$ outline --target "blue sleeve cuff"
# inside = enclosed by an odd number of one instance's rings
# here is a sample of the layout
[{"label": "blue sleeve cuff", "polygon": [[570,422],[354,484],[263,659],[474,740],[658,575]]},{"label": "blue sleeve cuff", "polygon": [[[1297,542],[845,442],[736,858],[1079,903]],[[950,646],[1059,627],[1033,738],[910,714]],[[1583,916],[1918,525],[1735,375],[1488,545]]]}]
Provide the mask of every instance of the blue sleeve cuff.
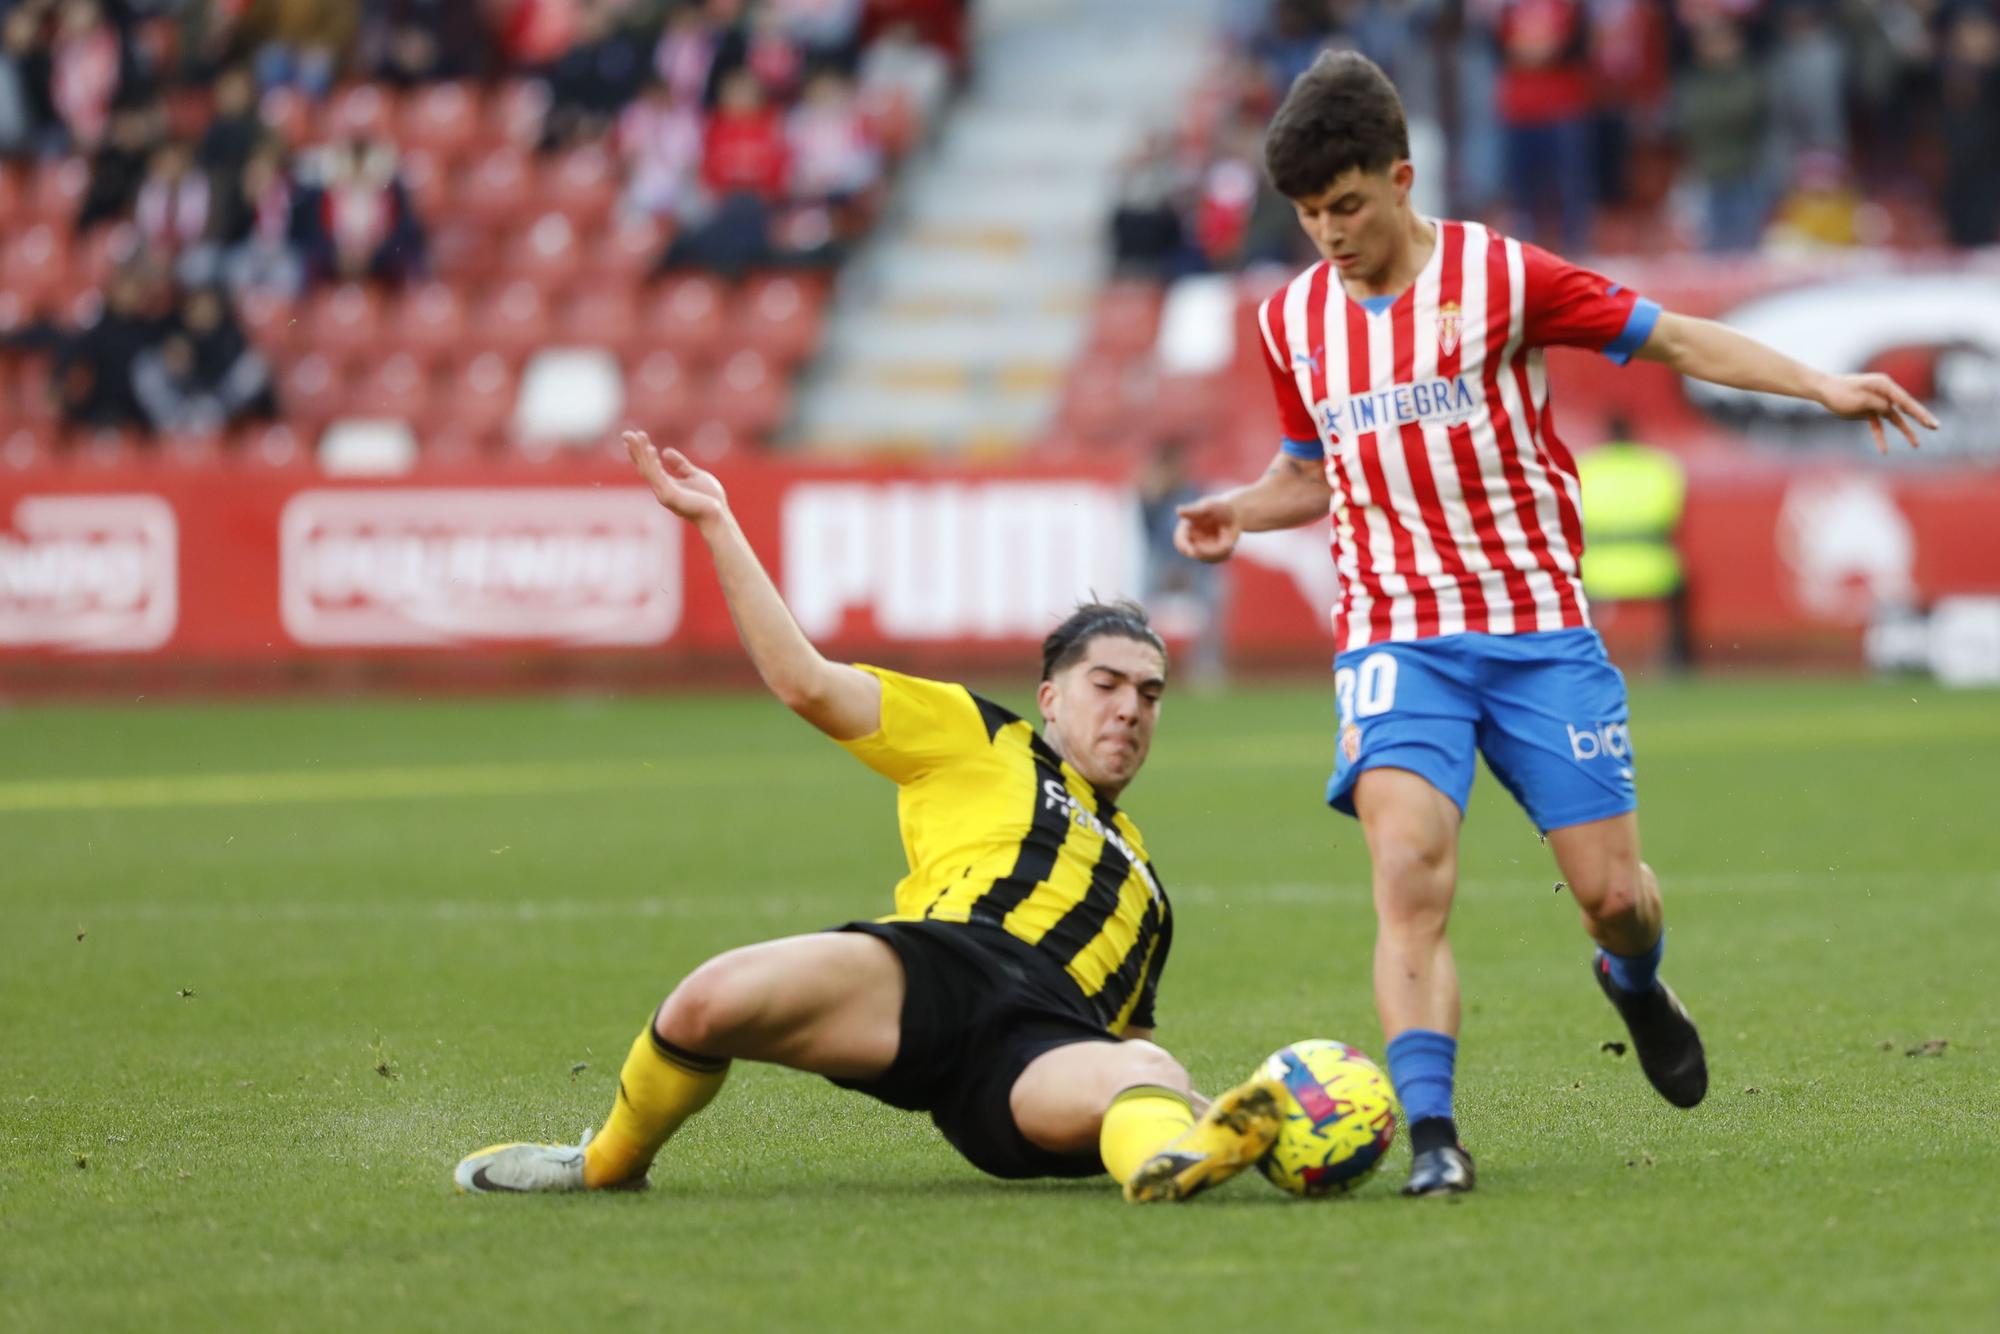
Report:
[{"label": "blue sleeve cuff", "polygon": [[1655,301],[1641,297],[1635,302],[1622,332],[1602,350],[1602,354],[1617,365],[1624,365],[1649,339],[1662,313],[1662,307]]},{"label": "blue sleeve cuff", "polygon": [[1324,450],[1319,440],[1301,440],[1285,436],[1281,443],[1282,452],[1293,457],[1305,459],[1320,460],[1324,458]]}]

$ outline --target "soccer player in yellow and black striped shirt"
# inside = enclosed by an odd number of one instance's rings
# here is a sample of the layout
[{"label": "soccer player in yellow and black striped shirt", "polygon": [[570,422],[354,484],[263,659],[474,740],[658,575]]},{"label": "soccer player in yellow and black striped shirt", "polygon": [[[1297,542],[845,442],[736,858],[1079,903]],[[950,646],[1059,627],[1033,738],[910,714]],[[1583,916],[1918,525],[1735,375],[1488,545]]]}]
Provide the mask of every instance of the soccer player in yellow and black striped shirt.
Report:
[{"label": "soccer player in yellow and black striped shirt", "polygon": [[736,949],[705,962],[674,989],[629,1050],[609,1120],[580,1146],[511,1144],[469,1154],[454,1173],[463,1191],[547,1191],[639,1185],[673,1131],[719,1092],[732,1059],[765,1060],[813,1072],[899,1107],[924,1111],[973,1165],[1000,1177],[1083,1176],[1109,1171],[1132,1201],[1185,1199],[1251,1164],[1276,1137],[1283,1095],[1275,1081],[1254,1080],[1205,1103],[1175,1059],[1152,1041],[1155,1000],[1172,939],[1172,910],[1136,824],[1115,803],[1145,762],[1166,679],[1166,650],[1135,605],[1082,606],[1047,638],[1037,699],[1045,731],[958,686],[826,661],[803,635],[733,519],[720,483],[679,454],[627,434],[632,459],[662,503],[704,537],[749,657],[780,700],[898,786],[898,815],[909,867],[887,918]]}]

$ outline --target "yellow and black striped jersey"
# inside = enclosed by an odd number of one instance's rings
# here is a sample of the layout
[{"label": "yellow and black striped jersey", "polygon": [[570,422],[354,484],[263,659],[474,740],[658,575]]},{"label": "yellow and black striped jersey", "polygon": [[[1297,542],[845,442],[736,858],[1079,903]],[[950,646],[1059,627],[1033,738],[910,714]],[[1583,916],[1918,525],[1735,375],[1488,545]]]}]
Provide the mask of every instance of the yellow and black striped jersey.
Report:
[{"label": "yellow and black striped jersey", "polygon": [[1099,1019],[1113,1034],[1131,1026],[1153,1028],[1156,993],[1172,940],[1170,907],[1135,824],[1057,755],[1027,721],[959,686],[862,666],[882,682],[881,727],[872,735],[840,743],[858,758],[899,785],[897,814],[910,873],[895,887],[895,913],[881,920],[932,920],[997,926],[1061,964]]}]

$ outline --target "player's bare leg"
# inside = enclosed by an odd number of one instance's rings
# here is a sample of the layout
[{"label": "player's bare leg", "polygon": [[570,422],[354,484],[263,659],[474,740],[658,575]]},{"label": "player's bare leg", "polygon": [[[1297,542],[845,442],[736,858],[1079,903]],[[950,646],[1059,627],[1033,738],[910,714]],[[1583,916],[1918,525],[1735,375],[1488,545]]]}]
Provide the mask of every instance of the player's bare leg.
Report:
[{"label": "player's bare leg", "polygon": [[1407,1195],[1452,1194],[1473,1188],[1472,1160],[1459,1143],[1451,1101],[1460,1010],[1458,978],[1446,933],[1455,888],[1460,811],[1451,799],[1413,771],[1386,767],[1365,771],[1356,782],[1354,802],[1370,852],[1378,931],[1374,963],[1375,997],[1385,1036],[1391,1077],[1410,1123],[1413,1160]]},{"label": "player's bare leg", "polygon": [[1582,915],[1585,928],[1600,947],[1593,961],[1593,974],[1625,1022],[1646,1075],[1666,1101],[1683,1108],[1696,1106],[1705,1096],[1708,1076],[1699,1032],[1676,996],[1656,975],[1663,950],[1663,916],[1658,883],[1653,870],[1641,859],[1637,815],[1629,814],[1550,831],[1549,842]]},{"label": "player's bare leg", "polygon": [[1034,1059],[1016,1080],[1008,1099],[1017,1128],[1036,1146],[1058,1153],[1097,1153],[1132,1203],[1187,1200],[1255,1163],[1275,1140],[1282,1122],[1283,1091],[1275,1080],[1255,1079],[1207,1102],[1194,1092],[1184,1067],[1152,1041],[1109,1041],[1065,1044]]},{"label": "player's bare leg", "polygon": [[679,1126],[716,1096],[734,1058],[769,1061],[836,1078],[871,1080],[889,1069],[899,1046],[905,981],[901,963],[888,943],[862,934],[821,933],[752,945],[710,959],[675,988],[626,1056],[615,1106],[603,1128],[579,1145],[502,1144],[468,1155],[454,1176],[462,1191],[546,1191],[626,1187],[641,1183],[654,1156]]}]

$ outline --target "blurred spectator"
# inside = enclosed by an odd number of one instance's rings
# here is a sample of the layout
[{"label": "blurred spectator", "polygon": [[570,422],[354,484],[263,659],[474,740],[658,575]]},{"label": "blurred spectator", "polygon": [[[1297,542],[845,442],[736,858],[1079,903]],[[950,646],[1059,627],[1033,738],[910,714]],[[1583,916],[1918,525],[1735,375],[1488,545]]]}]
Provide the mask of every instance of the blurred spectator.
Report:
[{"label": "blurred spectator", "polygon": [[1307,0],[1275,0],[1267,26],[1253,39],[1253,52],[1270,71],[1274,81],[1280,89],[1286,89],[1313,61],[1326,44],[1330,31],[1326,18],[1326,6]]},{"label": "blurred spectator", "polygon": [[1844,159],[1832,151],[1822,150],[1800,156],[1795,162],[1789,190],[1777,208],[1769,234],[1770,246],[1782,251],[1805,251],[1846,248],[1878,239],[1866,236],[1865,223],[1869,212]]},{"label": "blurred spectator", "polygon": [[254,62],[259,81],[265,87],[295,87],[312,98],[324,97],[349,54],[357,31],[360,7],[356,0],[251,0],[237,29],[237,38],[255,51]]},{"label": "blurred spectator", "polygon": [[621,114],[616,133],[616,147],[626,169],[625,207],[634,213],[662,218],[678,218],[689,208],[703,154],[704,128],[698,86],[693,101],[683,101],[671,83],[652,83],[645,96],[631,105]]},{"label": "blurred spectator", "polygon": [[149,162],[147,175],[137,192],[133,216],[144,244],[167,260],[206,238],[211,214],[211,188],[207,177],[195,168],[193,154],[185,144],[170,141],[156,149]]},{"label": "blurred spectator", "polygon": [[743,193],[772,204],[784,194],[788,168],[788,149],[779,112],[770,105],[763,85],[749,69],[739,69],[725,77],[716,109],[705,130],[701,171],[703,184],[718,198]]},{"label": "blurred spectator", "polygon": [[293,225],[308,279],[317,282],[371,279],[399,283],[420,275],[424,269],[425,235],[397,171],[395,151],[391,146],[358,138],[326,146],[319,155],[315,180],[298,191],[293,208]]},{"label": "blurred spectator", "polygon": [[367,0],[358,43],[361,66],[386,84],[406,88],[438,80],[485,77],[492,72],[492,36],[481,0]]},{"label": "blurred spectator", "polygon": [[1778,38],[1771,70],[1778,150],[1786,161],[1809,152],[1847,153],[1848,141],[1844,102],[1847,79],[1847,55],[1817,0],[1782,0],[1778,13]]},{"label": "blurred spectator", "polygon": [[127,264],[114,272],[106,285],[103,309],[67,342],[56,360],[55,379],[64,419],[74,425],[104,428],[142,427],[147,420],[134,388],[133,372],[137,358],[161,336],[160,287],[157,276],[138,264]]},{"label": "blurred spectator", "polygon": [[855,66],[862,15],[866,6],[864,0],[769,0],[769,8],[778,24],[809,64],[852,71]]},{"label": "blurred spectator", "polygon": [[1707,21],[1695,35],[1693,68],[1683,77],[1677,91],[1679,129],[1688,150],[1689,166],[1702,191],[1706,247],[1719,253],[1753,250],[1762,234],[1771,199],[1768,163],[1772,121],[1770,88],[1764,76],[1749,60],[1741,30],[1728,19]]},{"label": "blurred spectator", "polygon": [[101,222],[123,219],[130,213],[155,150],[164,142],[164,114],[155,103],[119,107],[113,114],[106,138],[93,156],[90,180],[77,220],[78,231],[87,231]]},{"label": "blurred spectator", "polygon": [[39,145],[46,127],[45,104],[49,77],[47,57],[40,44],[40,15],[28,5],[17,5],[0,18],[0,155],[13,155],[27,152]]},{"label": "blurred spectator", "polygon": [[790,194],[796,200],[821,203],[842,203],[864,194],[879,181],[883,165],[880,151],[872,139],[858,107],[850,79],[829,68],[815,75],[805,86],[799,103],[791,112],[785,127],[791,165]]},{"label": "blurred spectator", "polygon": [[1181,224],[1187,180],[1178,160],[1174,137],[1164,131],[1149,135],[1124,166],[1117,182],[1111,227],[1114,265],[1120,273],[1141,273],[1169,280],[1199,268]]},{"label": "blurred spectator", "polygon": [[210,174],[218,194],[227,194],[235,188],[235,179],[255,148],[269,133],[258,114],[255,78],[245,65],[225,68],[214,81],[214,115],[200,139],[196,154],[197,164]]},{"label": "blurred spectator", "polygon": [[950,68],[942,53],[921,41],[915,25],[905,22],[891,28],[867,48],[860,61],[859,78],[863,96],[876,97],[885,95],[900,98],[921,124],[932,124],[949,90]]},{"label": "blurred spectator", "polygon": [[268,419],[277,415],[269,365],[245,337],[222,295],[215,288],[197,288],[183,296],[176,321],[161,340],[138,354],[133,365],[134,392],[153,431],[207,434],[244,419]]},{"label": "blurred spectator", "polygon": [[800,49],[777,12],[767,5],[752,8],[749,12],[747,41],[743,63],[762,85],[767,95],[775,99],[788,99],[798,88],[805,68]]},{"label": "blurred spectator", "polygon": [[215,204],[214,246],[204,257],[207,265],[183,263],[181,277],[192,286],[222,280],[235,293],[254,288],[290,296],[302,286],[303,265],[291,242],[293,227],[293,189],[282,145],[272,139],[258,146],[233,182],[233,188],[217,190]]},{"label": "blurred spectator", "polygon": [[521,68],[537,68],[549,66],[576,43],[581,0],[498,0],[496,7],[501,16],[498,22],[498,35],[501,52],[508,63]]},{"label": "blurred spectator", "polygon": [[2000,21],[1991,10],[1967,4],[1950,17],[1945,30],[1942,69],[1942,133],[1946,157],[1942,203],[1948,236],[1954,246],[1988,246],[2000,240]]},{"label": "blurred spectator", "polygon": [[[1553,243],[1572,253],[1588,248],[1595,192],[1590,121],[1594,110],[1590,69],[1588,16],[1583,0],[1503,0],[1497,18],[1501,66],[1497,90],[1499,116],[1503,126],[1507,185],[1517,233],[1527,239]],[[1552,233],[1543,220],[1544,205],[1552,199],[1557,207],[1558,229]]]},{"label": "blurred spectator", "polygon": [[700,107],[710,104],[711,78],[722,42],[721,28],[706,7],[691,3],[679,5],[671,11],[654,54],[654,75],[676,105]]},{"label": "blurred spectator", "polygon": [[106,19],[99,0],[66,0],[59,11],[58,29],[51,56],[51,97],[77,151],[92,152],[105,137],[122,70],[122,49],[116,29]]},{"label": "blurred spectator", "polygon": [[621,110],[638,95],[646,75],[646,53],[638,34],[626,24],[619,0],[582,0],[576,42],[552,66],[549,77],[551,99],[544,139],[548,145],[567,145],[595,139],[607,131]]}]

